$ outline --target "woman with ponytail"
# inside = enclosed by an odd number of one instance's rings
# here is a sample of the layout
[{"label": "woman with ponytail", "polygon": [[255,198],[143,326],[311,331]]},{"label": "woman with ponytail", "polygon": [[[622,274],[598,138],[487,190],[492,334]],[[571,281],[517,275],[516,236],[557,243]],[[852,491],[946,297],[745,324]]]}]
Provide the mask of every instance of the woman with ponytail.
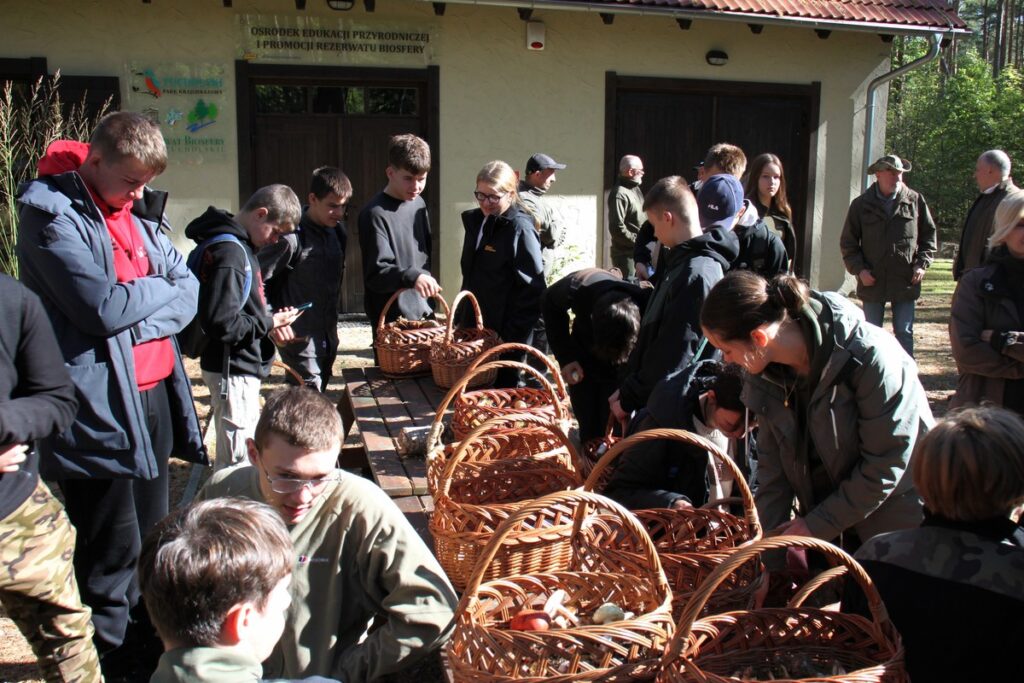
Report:
[{"label": "woman with ponytail", "polygon": [[748,271],[731,272],[711,290],[702,309],[701,325],[710,343],[722,351],[725,361],[741,364],[747,372],[742,393],[744,405],[756,415],[759,427],[757,508],[766,531],[811,536],[856,547],[851,531],[862,541],[883,532],[915,527],[921,522],[921,502],[906,468],[916,442],[935,423],[915,365],[890,334],[865,322],[859,309],[840,294],[814,292],[793,275],[778,275],[770,281]]}]

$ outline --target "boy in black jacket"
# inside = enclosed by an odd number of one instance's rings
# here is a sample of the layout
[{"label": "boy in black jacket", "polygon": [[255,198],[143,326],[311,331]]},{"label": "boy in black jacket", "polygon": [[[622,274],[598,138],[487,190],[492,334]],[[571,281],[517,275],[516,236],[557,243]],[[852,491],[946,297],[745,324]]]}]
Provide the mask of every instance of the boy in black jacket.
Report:
[{"label": "boy in black jacket", "polygon": [[721,279],[738,253],[738,237],[731,231],[714,231],[704,234],[699,224],[696,202],[683,177],[672,176],[663,179],[654,185],[645,198],[644,209],[659,241],[664,246],[659,267],[661,274],[644,312],[636,345],[628,360],[626,377],[608,400],[611,412],[621,423],[625,423],[631,413],[645,405],[655,384],[675,370],[683,368],[692,361],[702,337],[699,319],[704,300],[713,285]]},{"label": "boy in black jacket", "polygon": [[[325,391],[330,380],[339,342],[337,332],[339,296],[345,264],[347,229],[344,221],[352,191],[351,182],[340,169],[326,166],[316,169],[312,174],[308,202],[296,231],[261,249],[258,254],[269,301],[275,310],[312,304],[293,325],[296,340],[279,348],[281,360],[302,377],[305,385],[317,391]],[[289,374],[286,381],[295,383]]]},{"label": "boy in black jacket", "polygon": [[[203,379],[210,391],[216,434],[216,470],[244,461],[247,454],[246,439],[251,437],[259,416],[259,391],[261,379],[269,375],[276,344],[285,344],[295,338],[290,326],[300,312],[288,307],[271,314],[265,298],[259,266],[253,250],[275,243],[281,236],[292,232],[300,218],[301,209],[295,193],[287,186],[278,184],[264,187],[256,191],[237,215],[212,207],[186,227],[185,235],[199,243],[226,232],[236,239],[208,245],[202,253],[198,273],[200,279],[198,321],[210,340],[200,358]],[[248,297],[243,301],[247,278],[250,282]]]},{"label": "boy in black jacket", "polygon": [[34,440],[65,430],[73,421],[78,404],[73,386],[48,318],[36,296],[8,275],[0,275],[0,539],[0,598],[9,617],[14,621],[30,643],[46,680],[74,680],[89,683],[101,681],[99,660],[92,639],[94,633],[89,608],[82,604],[70,556],[76,537],[60,502],[54,498],[38,474],[39,456],[34,449]]}]

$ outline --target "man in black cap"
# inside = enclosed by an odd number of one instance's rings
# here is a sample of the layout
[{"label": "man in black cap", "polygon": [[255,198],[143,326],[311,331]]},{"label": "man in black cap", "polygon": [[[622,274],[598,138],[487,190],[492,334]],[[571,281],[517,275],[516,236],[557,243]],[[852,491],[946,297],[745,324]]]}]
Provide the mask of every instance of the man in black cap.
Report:
[{"label": "man in black cap", "polygon": [[903,173],[912,170],[910,161],[891,154],[881,158],[868,167],[867,172],[876,176],[876,182],[851,203],[840,240],[840,247],[846,270],[857,278],[857,294],[862,301],[866,321],[882,326],[885,303],[891,302],[894,335],[909,355],[913,356],[913,329],[916,301],[920,296],[922,279],[933,260],[936,248],[936,227],[923,196],[901,183]]},{"label": "man in black cap", "polygon": [[556,171],[565,169],[567,165],[556,162],[552,157],[542,153],[536,153],[528,159],[523,177],[520,181],[518,188],[520,199],[533,216],[538,229],[542,250],[545,278],[550,280],[554,259],[554,250],[564,242],[566,230],[562,217],[543,197],[556,180]]}]

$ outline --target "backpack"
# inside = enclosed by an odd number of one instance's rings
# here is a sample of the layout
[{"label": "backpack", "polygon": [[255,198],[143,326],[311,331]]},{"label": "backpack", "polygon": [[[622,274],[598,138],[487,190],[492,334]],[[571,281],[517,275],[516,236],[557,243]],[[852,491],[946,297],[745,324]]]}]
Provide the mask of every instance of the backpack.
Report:
[{"label": "backpack", "polygon": [[[239,311],[243,308],[250,295],[252,286],[252,267],[246,251],[240,240],[232,234],[222,233],[202,241],[194,248],[187,258],[186,265],[198,279],[202,256],[206,248],[214,244],[222,242],[233,242],[242,250],[245,257],[245,278]],[[178,343],[182,354],[191,358],[199,358],[209,343],[209,338],[201,326],[198,313],[193,319],[177,336]],[[229,349],[225,346],[225,356]]]}]

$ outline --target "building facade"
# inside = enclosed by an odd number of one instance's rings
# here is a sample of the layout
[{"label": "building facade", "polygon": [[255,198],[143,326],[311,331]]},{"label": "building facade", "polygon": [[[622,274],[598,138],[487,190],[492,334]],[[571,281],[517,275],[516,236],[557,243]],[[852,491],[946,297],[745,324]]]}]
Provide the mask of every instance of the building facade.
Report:
[{"label": "building facade", "polygon": [[[736,142],[752,157],[762,152],[777,152],[784,162],[802,253],[800,270],[817,288],[838,288],[844,277],[837,243],[849,201],[861,191],[868,83],[888,71],[892,33],[958,32],[964,24],[932,0],[920,4],[929,12],[895,8],[888,14],[840,19],[772,14],[770,8],[696,9],[664,4],[559,1],[430,3],[419,0],[76,0],[29,3],[0,0],[4,39],[0,46],[0,80],[56,72],[92,87],[91,98],[109,89],[124,109],[147,112],[160,120],[170,149],[170,167],[154,184],[171,192],[168,212],[179,248],[191,248],[181,234],[188,221],[212,205],[236,209],[255,187],[285,181],[304,198],[309,171],[323,164],[341,165],[355,185],[353,211],[383,187],[387,136],[412,131],[429,140],[435,158],[426,193],[436,237],[435,267],[447,292],[458,289],[462,230],[459,213],[472,206],[476,172],[490,159],[503,159],[521,171],[529,155],[543,151],[567,165],[550,192],[572,231],[560,256],[564,268],[601,262],[605,251],[604,202],[619,155],[632,152],[645,158],[648,185],[670,173],[692,177],[692,167],[715,141]],[[351,249],[344,306],[362,310],[357,249]],[[885,88],[874,113],[873,154],[883,152]]]}]

